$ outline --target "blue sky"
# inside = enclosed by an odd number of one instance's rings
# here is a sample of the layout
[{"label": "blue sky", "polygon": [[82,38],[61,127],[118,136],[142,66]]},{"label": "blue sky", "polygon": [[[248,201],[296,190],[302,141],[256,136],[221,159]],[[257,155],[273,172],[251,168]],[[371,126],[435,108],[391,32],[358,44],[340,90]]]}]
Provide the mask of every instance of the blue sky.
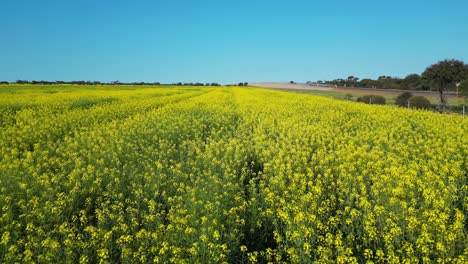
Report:
[{"label": "blue sky", "polygon": [[127,0],[78,0],[72,1],[54,0],[1,0],[0,8],[0,80],[13,81],[18,79],[35,80],[94,80],[107,81],[214,82],[227,83],[243,81],[299,81],[331,79],[353,75],[361,78],[388,75],[403,77],[410,73],[420,73],[429,65],[445,58],[457,58],[468,62],[468,1],[460,0],[399,0],[385,1],[369,0],[289,1],[261,0],[166,0]]}]

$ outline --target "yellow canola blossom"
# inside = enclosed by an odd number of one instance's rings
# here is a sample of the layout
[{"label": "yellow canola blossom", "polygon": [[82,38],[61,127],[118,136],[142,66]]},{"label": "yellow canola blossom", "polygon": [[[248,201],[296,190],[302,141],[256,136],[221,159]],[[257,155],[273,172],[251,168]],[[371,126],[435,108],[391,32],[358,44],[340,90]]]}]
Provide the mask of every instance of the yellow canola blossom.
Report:
[{"label": "yellow canola blossom", "polygon": [[374,106],[313,96],[251,88],[96,86],[51,85],[47,86],[11,85],[0,87],[0,263],[365,263],[466,263],[468,259],[467,215],[468,205],[468,120],[460,116],[382,106]]}]

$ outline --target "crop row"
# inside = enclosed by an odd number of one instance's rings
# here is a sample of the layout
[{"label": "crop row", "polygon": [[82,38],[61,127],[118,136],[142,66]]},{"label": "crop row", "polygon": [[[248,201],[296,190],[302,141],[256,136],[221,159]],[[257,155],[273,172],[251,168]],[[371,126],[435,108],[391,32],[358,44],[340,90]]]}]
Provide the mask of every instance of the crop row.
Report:
[{"label": "crop row", "polygon": [[29,91],[5,96],[1,98],[0,165],[0,261],[8,263],[21,262],[55,263],[222,263],[277,262],[300,263],[337,263],[464,262],[468,261],[467,216],[468,203],[467,192],[468,122],[460,117],[382,106],[371,106],[313,96],[246,88],[158,88],[126,90],[86,90],[60,91],[50,94]]}]

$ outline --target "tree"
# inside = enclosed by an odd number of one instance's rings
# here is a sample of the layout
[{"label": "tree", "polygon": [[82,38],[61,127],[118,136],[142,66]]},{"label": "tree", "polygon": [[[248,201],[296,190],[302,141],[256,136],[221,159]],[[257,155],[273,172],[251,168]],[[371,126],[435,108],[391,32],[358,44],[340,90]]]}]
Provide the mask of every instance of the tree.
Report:
[{"label": "tree", "polygon": [[440,102],[444,110],[447,104],[446,93],[451,85],[454,85],[462,80],[466,75],[467,69],[463,61],[453,59],[451,60],[446,59],[430,66],[422,73],[422,78],[433,84],[439,93],[440,97]]},{"label": "tree", "polygon": [[358,82],[359,78],[352,76],[348,76],[347,80],[347,84],[350,84],[350,86],[355,87],[357,82]]},{"label": "tree", "polygon": [[378,82],[374,80],[370,79],[366,78],[368,79],[363,79],[359,82],[359,86],[362,87],[375,88],[378,84]]},{"label": "tree", "polygon": [[403,107],[407,106],[408,102],[408,100],[414,95],[410,92],[404,92],[402,93],[396,97],[395,101],[396,103],[396,105]]},{"label": "tree", "polygon": [[376,81],[378,81],[378,85],[380,88],[387,89],[401,89],[401,85],[402,81],[401,79],[397,77],[385,76],[385,78],[380,78]]},{"label": "tree", "polygon": [[408,74],[402,81],[402,88],[404,89],[415,90],[419,90],[423,84],[423,82],[421,78],[418,74]]}]

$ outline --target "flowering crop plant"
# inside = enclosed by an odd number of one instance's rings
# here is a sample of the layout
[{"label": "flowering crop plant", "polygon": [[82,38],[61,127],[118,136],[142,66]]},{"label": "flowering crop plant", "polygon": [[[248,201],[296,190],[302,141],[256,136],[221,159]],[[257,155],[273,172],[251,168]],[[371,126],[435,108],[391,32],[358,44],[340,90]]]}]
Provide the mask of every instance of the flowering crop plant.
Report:
[{"label": "flowering crop plant", "polygon": [[0,263],[435,263],[468,263],[468,120],[460,116],[386,106],[368,105],[316,96],[252,88],[144,86],[0,85]]}]

